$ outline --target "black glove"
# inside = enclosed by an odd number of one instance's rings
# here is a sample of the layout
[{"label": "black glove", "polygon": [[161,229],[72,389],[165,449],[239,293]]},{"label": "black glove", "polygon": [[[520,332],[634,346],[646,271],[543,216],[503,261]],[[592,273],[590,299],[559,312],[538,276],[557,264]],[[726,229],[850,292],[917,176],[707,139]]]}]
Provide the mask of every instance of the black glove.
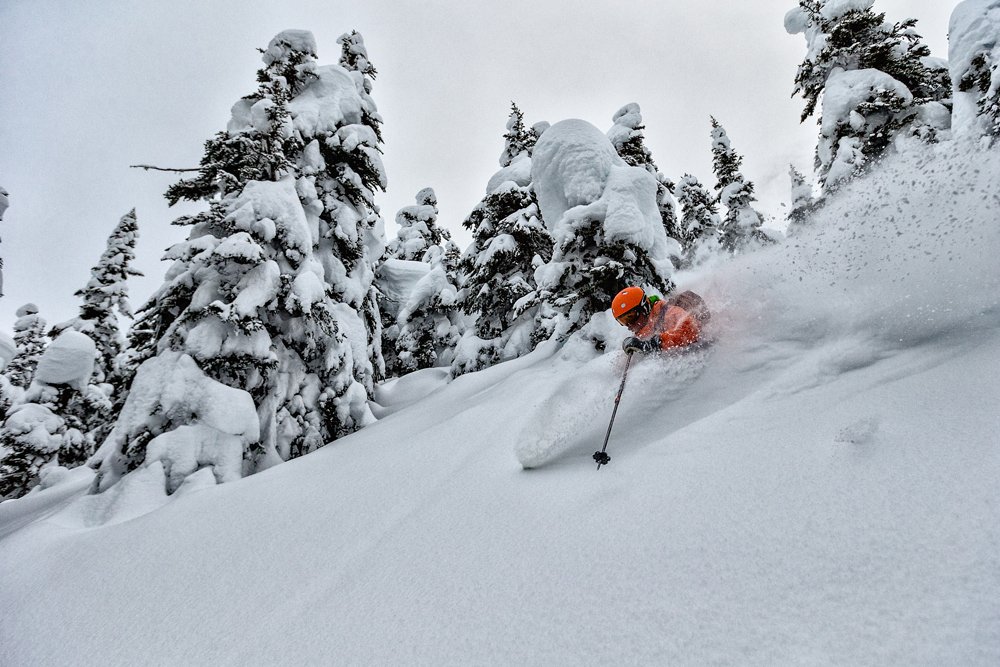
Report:
[{"label": "black glove", "polygon": [[636,352],[642,352],[646,353],[655,351],[658,347],[657,343],[653,340],[642,340],[636,337],[630,337],[624,340],[622,347],[624,351],[630,354]]}]

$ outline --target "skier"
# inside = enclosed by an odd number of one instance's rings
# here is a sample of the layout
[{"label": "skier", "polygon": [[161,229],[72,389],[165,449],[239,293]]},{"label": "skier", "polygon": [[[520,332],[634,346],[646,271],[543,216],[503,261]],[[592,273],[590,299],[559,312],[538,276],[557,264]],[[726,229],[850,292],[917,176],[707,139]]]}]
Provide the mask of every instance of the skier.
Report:
[{"label": "skier", "polygon": [[658,351],[684,348],[699,341],[704,323],[708,321],[710,314],[701,297],[693,292],[687,290],[664,301],[655,295],[648,297],[641,287],[632,286],[619,291],[612,303],[612,312],[618,322],[629,329],[634,335],[623,341],[623,348],[627,353],[640,352],[648,353]]}]

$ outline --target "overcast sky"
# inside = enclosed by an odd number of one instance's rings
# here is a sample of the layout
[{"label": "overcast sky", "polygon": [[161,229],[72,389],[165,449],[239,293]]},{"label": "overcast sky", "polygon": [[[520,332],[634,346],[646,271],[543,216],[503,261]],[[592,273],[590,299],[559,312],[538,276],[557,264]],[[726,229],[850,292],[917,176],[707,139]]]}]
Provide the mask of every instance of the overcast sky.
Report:
[{"label": "overcast sky", "polygon": [[[317,38],[320,65],[338,61],[337,36],[354,28],[361,32],[378,73],[373,94],[382,115],[389,189],[379,200],[389,237],[396,235],[395,215],[423,186],[436,188],[441,221],[463,249],[471,237],[459,225],[483,195],[488,178],[496,171],[511,100],[517,102],[529,123],[582,117],[606,132],[616,109],[631,101],[641,105],[648,145],[660,169],[675,181],[686,171],[712,185],[708,117],[713,114],[727,130],[736,150],[745,156],[743,173],[757,185],[762,212],[779,217],[788,199],[788,162],[809,173],[817,130],[812,118],[800,126],[801,98],[790,98],[794,76],[806,48],[802,36],[786,34],[782,19],[793,0],[632,0],[513,0],[489,3],[474,0],[265,2],[261,0],[173,0],[165,2],[1,0],[0,11],[0,184],[10,192],[11,205],[2,224],[5,295],[0,301],[0,330],[10,332],[17,308],[30,300],[51,323],[75,317],[79,303],[72,293],[84,286],[112,228],[126,211],[137,208],[140,231],[137,266],[147,275],[130,283],[132,303],[137,308],[161,283],[167,264],[159,261],[165,247],[186,237],[187,229],[169,223],[197,205],[168,208],[162,193],[178,176],[128,168],[138,162],[170,167],[197,167],[204,141],[226,126],[232,104],[255,89],[260,53],[277,32],[290,28],[310,29]],[[913,16],[935,56],[947,57],[947,21],[956,2],[937,0],[875,0],[892,22]]]}]

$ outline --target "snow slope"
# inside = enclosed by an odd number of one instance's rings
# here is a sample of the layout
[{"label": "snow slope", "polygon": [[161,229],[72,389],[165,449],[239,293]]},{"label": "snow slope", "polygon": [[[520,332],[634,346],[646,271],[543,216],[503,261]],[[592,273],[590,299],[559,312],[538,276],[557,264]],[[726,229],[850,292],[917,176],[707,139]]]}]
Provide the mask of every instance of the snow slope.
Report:
[{"label": "snow slope", "polygon": [[[447,383],[437,369],[409,375],[379,389],[381,421],[320,451],[237,482],[179,493],[164,504],[150,503],[141,480],[112,500],[81,496],[79,473],[40,493],[0,505],[0,641],[5,665],[489,664],[1000,665],[1000,293],[999,154],[946,144],[887,160],[875,173],[847,185],[815,220],[777,247],[678,282],[703,294],[713,309],[713,346],[695,356],[643,360],[633,365],[609,447],[613,462],[597,472],[588,456],[601,445],[623,362],[620,331],[597,322],[590,334],[608,338],[608,352],[600,355],[582,337]],[[560,455],[541,468],[524,472],[517,458],[532,438],[556,440]]]}]

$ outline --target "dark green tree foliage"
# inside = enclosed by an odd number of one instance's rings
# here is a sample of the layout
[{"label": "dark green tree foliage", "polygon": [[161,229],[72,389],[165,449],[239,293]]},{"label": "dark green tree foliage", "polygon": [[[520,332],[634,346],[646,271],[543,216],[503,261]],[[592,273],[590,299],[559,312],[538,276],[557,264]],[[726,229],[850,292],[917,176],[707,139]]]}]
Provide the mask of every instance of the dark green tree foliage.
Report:
[{"label": "dark green tree foliage", "polygon": [[500,167],[508,167],[516,157],[523,153],[530,154],[532,148],[537,140],[535,133],[524,125],[523,113],[515,103],[511,101],[511,111],[507,125],[507,131],[504,135],[504,149],[500,157]]},{"label": "dark green tree foliage", "polygon": [[555,331],[542,327],[537,333],[537,338],[544,339],[555,333],[564,339],[587,324],[595,313],[608,310],[608,304],[619,291],[630,285],[645,285],[666,295],[675,286],[669,277],[661,275],[645,251],[629,242],[609,241],[605,236],[604,219],[583,216],[575,224],[574,233],[556,246],[552,264],[563,267],[555,280],[549,280],[540,296],[542,301],[555,313],[562,316],[568,326],[564,331]]},{"label": "dark green tree foliage", "polygon": [[436,194],[432,188],[425,188],[417,193],[415,205],[405,207],[399,210],[396,217],[396,223],[400,228],[395,239],[388,244],[385,255],[391,258],[409,261],[426,261],[424,256],[431,246],[445,246],[451,239],[451,233],[437,224],[438,211]]}]

